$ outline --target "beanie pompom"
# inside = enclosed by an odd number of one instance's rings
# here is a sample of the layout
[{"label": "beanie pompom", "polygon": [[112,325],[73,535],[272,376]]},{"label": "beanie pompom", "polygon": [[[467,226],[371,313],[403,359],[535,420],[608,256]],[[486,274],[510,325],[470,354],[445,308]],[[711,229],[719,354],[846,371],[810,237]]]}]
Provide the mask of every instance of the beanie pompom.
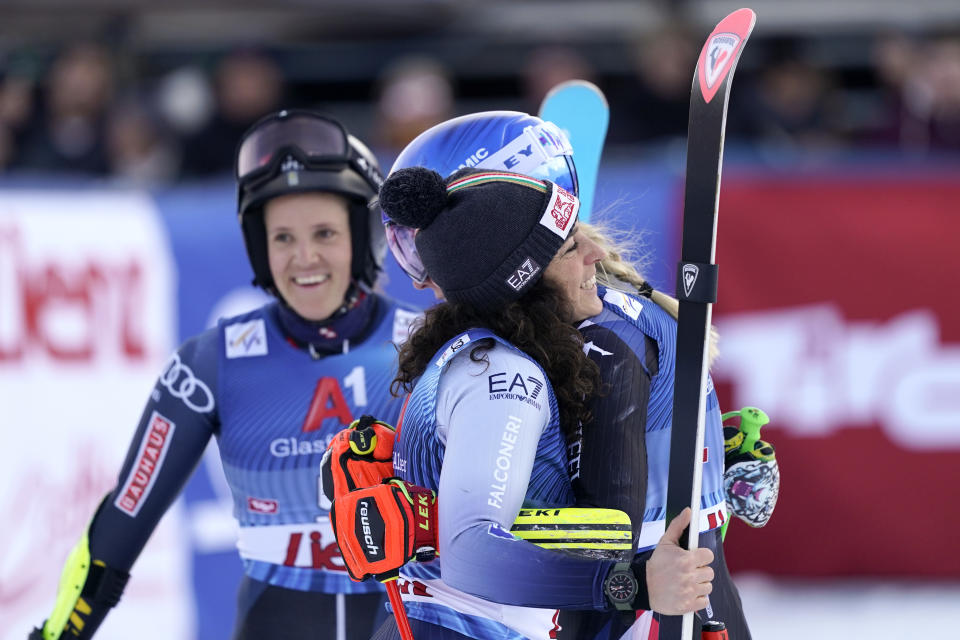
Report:
[{"label": "beanie pompom", "polygon": [[421,229],[429,225],[447,205],[447,193],[444,179],[437,172],[421,167],[412,167],[398,170],[387,178],[381,188],[379,196],[380,205],[388,217],[398,224],[412,228]]}]

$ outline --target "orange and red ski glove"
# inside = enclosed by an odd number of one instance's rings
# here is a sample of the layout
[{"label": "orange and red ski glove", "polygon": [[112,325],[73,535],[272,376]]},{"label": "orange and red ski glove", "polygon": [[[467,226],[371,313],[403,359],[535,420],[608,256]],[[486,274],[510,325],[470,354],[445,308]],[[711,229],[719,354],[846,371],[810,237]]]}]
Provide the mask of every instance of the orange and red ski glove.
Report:
[{"label": "orange and red ski glove", "polygon": [[356,489],[374,486],[394,475],[392,461],[395,432],[393,427],[368,415],[364,415],[334,436],[322,458],[320,465],[320,507],[329,508],[334,499]]},{"label": "orange and red ski glove", "polygon": [[411,484],[397,478],[389,478],[376,486],[356,490],[336,497],[332,502],[331,521],[336,539],[350,577],[357,582],[372,576],[383,583],[398,577],[399,568],[414,558],[425,562],[434,559],[437,546],[437,517],[436,494],[431,490]]}]

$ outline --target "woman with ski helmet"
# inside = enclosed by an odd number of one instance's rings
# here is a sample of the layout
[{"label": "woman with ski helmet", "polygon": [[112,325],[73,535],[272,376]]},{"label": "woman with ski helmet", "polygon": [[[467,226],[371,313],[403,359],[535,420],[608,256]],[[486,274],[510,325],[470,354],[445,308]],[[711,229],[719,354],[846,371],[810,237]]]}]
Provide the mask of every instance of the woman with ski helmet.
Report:
[{"label": "woman with ski helmet", "polygon": [[67,562],[56,607],[35,638],[90,638],[118,600],[133,564],[159,520],[176,498],[212,438],[216,436],[239,527],[238,548],[244,569],[233,639],[366,638],[385,615],[380,584],[351,582],[343,566],[318,485],[318,465],[331,436],[367,412],[395,422],[401,403],[387,391],[397,365],[395,343],[401,342],[418,313],[373,291],[385,248],[379,214],[369,208],[382,181],[374,155],[336,120],[308,111],[281,111],[264,117],[243,136],[236,155],[239,218],[256,283],[277,298],[252,312],[219,321],[217,326],[187,340],[170,358],[149,398],[116,485],[106,496]]},{"label": "woman with ski helmet", "polygon": [[[586,353],[599,366],[604,392],[594,396],[589,406],[593,421],[580,426],[575,438],[569,439],[569,473],[577,505],[620,509],[630,515],[638,557],[648,556],[664,531],[668,450],[672,417],[673,356],[675,352],[677,301],[654,288],[625,257],[624,245],[599,227],[579,223],[583,235],[603,250],[595,272],[603,311],[578,324]],[[446,176],[466,166],[492,170],[513,170],[532,177],[549,179],[575,194],[579,193],[574,151],[561,130],[552,123],[520,112],[494,111],[461,116],[436,125],[413,140],[399,155],[390,172],[421,165]],[[714,590],[710,597],[711,613],[725,622],[732,638],[742,640],[751,638],[740,600],[723,555],[720,526],[729,514],[724,493],[730,483],[725,477],[724,435],[717,398],[712,386],[707,399],[707,432],[705,445],[710,453],[703,475],[700,546],[713,550]],[[653,625],[652,615],[644,615],[635,623],[611,612],[563,611],[558,620],[567,630],[559,637],[618,638],[632,625],[632,632],[640,635]],[[416,231],[383,215],[390,251],[417,288],[432,288],[441,300],[443,294],[427,273],[416,247]],[[757,456],[753,463],[767,466],[771,480],[760,526],[769,519],[778,494],[779,474],[773,455]],[[756,514],[731,512],[756,527]],[[737,460],[726,461],[728,479]],[[757,451],[772,445],[758,440]]]},{"label": "woman with ski helmet", "polygon": [[[463,169],[446,178],[421,166],[391,173],[380,192],[381,205],[391,219],[417,230],[416,244],[424,264],[446,299],[431,309],[401,349],[396,388],[409,392],[393,455],[394,471],[405,481],[437,492],[437,559],[402,566],[400,577],[420,584],[402,596],[415,638],[557,638],[557,608],[631,612],[652,607],[671,615],[700,609],[710,589],[712,555],[708,550],[684,551],[676,545],[685,520],[676,518],[653,553],[632,561],[568,556],[515,537],[509,532],[522,507],[548,511],[573,504],[567,445],[589,413],[588,404],[599,388],[598,366],[587,357],[576,324],[603,310],[596,291],[595,270],[603,251],[578,229],[578,199],[557,184],[508,172]],[[397,639],[397,627],[387,622],[378,630],[377,640]]]}]

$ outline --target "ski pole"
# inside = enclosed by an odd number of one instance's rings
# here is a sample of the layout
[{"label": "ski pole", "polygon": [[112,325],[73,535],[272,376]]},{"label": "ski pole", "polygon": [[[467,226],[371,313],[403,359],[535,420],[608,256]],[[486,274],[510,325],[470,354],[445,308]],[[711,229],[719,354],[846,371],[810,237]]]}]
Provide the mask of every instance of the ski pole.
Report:
[{"label": "ski pole", "polygon": [[397,583],[397,578],[393,578],[386,582],[386,588],[388,596],[398,628],[402,640],[414,640],[413,634],[404,607]]}]

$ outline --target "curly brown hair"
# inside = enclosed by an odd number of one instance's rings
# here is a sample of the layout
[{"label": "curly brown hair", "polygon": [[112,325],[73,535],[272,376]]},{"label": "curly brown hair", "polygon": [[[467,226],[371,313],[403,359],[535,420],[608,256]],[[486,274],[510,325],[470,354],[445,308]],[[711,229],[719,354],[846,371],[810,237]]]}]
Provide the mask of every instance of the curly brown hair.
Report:
[{"label": "curly brown hair", "polygon": [[[560,292],[541,280],[523,297],[494,312],[481,312],[466,304],[444,302],[426,310],[423,321],[399,350],[398,374],[391,384],[391,393],[395,396],[412,391],[415,381],[426,369],[435,354],[450,338],[469,329],[486,328],[533,358],[544,370],[553,388],[558,404],[561,429],[568,439],[574,438],[580,424],[590,421],[589,402],[600,387],[599,367],[584,354],[582,336],[573,325],[563,319],[570,316],[570,311]],[[487,361],[486,353],[494,346],[493,340],[481,340],[470,350],[470,358],[477,363]]]}]

